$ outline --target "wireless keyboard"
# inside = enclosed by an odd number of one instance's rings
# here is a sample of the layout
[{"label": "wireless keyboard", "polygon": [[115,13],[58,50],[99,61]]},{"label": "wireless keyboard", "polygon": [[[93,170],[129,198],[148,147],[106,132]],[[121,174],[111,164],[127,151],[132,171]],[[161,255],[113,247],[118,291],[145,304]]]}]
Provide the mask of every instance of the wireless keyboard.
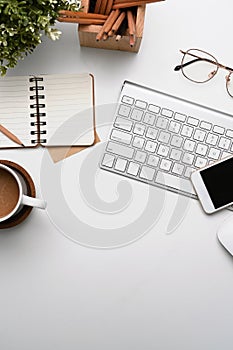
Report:
[{"label": "wireless keyboard", "polygon": [[213,162],[233,154],[233,121],[231,115],[215,110],[160,92],[130,82],[125,80],[121,91],[112,129],[100,164],[100,168],[131,178],[196,198],[196,195],[190,180],[190,176],[192,172]]}]

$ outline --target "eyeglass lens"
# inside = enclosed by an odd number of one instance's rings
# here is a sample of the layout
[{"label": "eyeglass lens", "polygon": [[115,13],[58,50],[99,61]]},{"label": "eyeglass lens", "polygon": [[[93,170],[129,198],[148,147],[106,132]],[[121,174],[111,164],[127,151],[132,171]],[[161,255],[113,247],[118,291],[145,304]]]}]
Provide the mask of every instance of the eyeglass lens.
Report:
[{"label": "eyeglass lens", "polygon": [[218,68],[219,67],[213,63],[217,63],[217,60],[211,55],[200,50],[196,49],[189,49],[184,55],[182,61],[182,71],[185,77],[192,81],[201,83],[205,82],[209,80],[217,73]]},{"label": "eyeglass lens", "polygon": [[226,87],[228,92],[231,97],[233,97],[233,75],[232,73],[230,74],[226,77]]}]

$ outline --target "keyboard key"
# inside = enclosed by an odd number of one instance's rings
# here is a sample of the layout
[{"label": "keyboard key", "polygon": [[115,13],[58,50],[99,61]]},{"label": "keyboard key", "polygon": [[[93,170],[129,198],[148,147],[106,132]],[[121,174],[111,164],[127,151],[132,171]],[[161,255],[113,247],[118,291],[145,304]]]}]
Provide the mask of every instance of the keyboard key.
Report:
[{"label": "keyboard key", "polygon": [[154,128],[150,127],[148,127],[146,135],[146,137],[154,140],[154,138],[155,140],[158,133],[158,130]]},{"label": "keyboard key", "polygon": [[132,135],[121,131],[117,130],[114,129],[111,134],[110,138],[115,141],[123,143],[129,145],[131,141],[132,137]]},{"label": "keyboard key", "polygon": [[123,172],[125,171],[127,163],[127,160],[120,158],[118,158],[115,164],[115,168],[114,166],[115,169],[120,171]]},{"label": "keyboard key", "polygon": [[214,146],[216,145],[218,140],[218,136],[214,134],[210,133],[207,135],[206,142],[206,143]]},{"label": "keyboard key", "polygon": [[154,174],[155,174],[155,170],[153,168],[145,166],[142,166],[141,171],[139,176],[142,178],[150,181],[153,180]]},{"label": "keyboard key", "polygon": [[195,192],[191,183],[190,180],[175,176],[164,172],[158,171],[158,172],[155,179],[155,183],[168,186],[168,187],[173,188],[177,190],[181,190],[188,193],[195,194]]},{"label": "keyboard key", "polygon": [[156,167],[158,165],[159,161],[159,157],[154,155],[149,155],[147,162],[147,164],[151,166],[155,166]]},{"label": "keyboard key", "polygon": [[174,165],[172,169],[172,171],[173,173],[178,175],[182,175],[182,174],[184,170],[184,165],[178,163],[174,163]]},{"label": "keyboard key", "polygon": [[145,150],[149,152],[154,153],[157,146],[157,143],[152,141],[147,141],[145,146]]},{"label": "keyboard key", "polygon": [[130,162],[127,170],[127,173],[131,174],[129,175],[137,176],[138,173],[140,168],[139,164],[132,162]]},{"label": "keyboard key", "polygon": [[132,143],[133,147],[135,147],[141,149],[143,147],[145,140],[143,138],[135,136],[133,141],[133,145]]},{"label": "keyboard key", "polygon": [[186,152],[187,153],[184,153],[183,157],[183,161],[185,164],[192,165],[194,160],[194,155],[190,153]]},{"label": "keyboard key", "polygon": [[213,132],[217,133],[218,134],[222,134],[220,135],[224,134],[225,130],[223,127],[218,126],[214,126],[213,128]]},{"label": "keyboard key", "polygon": [[168,155],[169,151],[169,147],[168,147],[164,145],[160,145],[158,149],[157,154],[162,156],[165,157]]},{"label": "keyboard key", "polygon": [[215,148],[211,147],[208,154],[208,157],[215,160],[219,160],[218,159],[220,155],[220,150]]},{"label": "keyboard key", "polygon": [[175,133],[179,133],[181,126],[181,124],[177,122],[173,121],[171,121],[169,126],[168,130]]},{"label": "keyboard key", "polygon": [[114,161],[115,157],[112,155],[106,153],[106,155],[105,153],[102,161],[102,165],[107,167],[112,168]]},{"label": "keyboard key", "polygon": [[133,109],[131,116],[131,119],[138,121],[141,121],[143,115],[143,111],[138,109]]},{"label": "keyboard key", "polygon": [[184,144],[183,148],[184,146],[184,150],[190,151],[191,153],[194,149],[196,144],[194,141],[190,140],[186,139],[188,140],[185,140]]},{"label": "keyboard key", "polygon": [[167,171],[169,171],[171,167],[172,163],[171,161],[166,159],[162,159],[160,165],[160,169]]},{"label": "keyboard key", "polygon": [[193,138],[196,140],[201,141],[201,142],[204,141],[205,135],[206,137],[206,132],[199,129],[197,129],[194,134]]},{"label": "keyboard key", "polygon": [[134,129],[133,132],[134,133],[141,136],[144,134],[146,127],[144,124],[135,123]]},{"label": "keyboard key", "polygon": [[182,122],[185,122],[186,116],[186,115],[179,113],[175,113],[174,119]]},{"label": "keyboard key", "polygon": [[135,161],[137,161],[141,163],[144,163],[146,159],[147,154],[146,153],[141,151],[137,151],[135,157]]},{"label": "keyboard key", "polygon": [[198,126],[199,122],[199,120],[195,118],[191,117],[189,117],[187,121],[187,123],[194,126]]},{"label": "keyboard key", "polygon": [[113,142],[109,141],[111,142],[108,142],[107,148],[106,148],[108,152],[113,153],[120,156],[124,156],[125,158],[129,158],[129,159],[133,157],[134,151],[133,149],[127,146],[126,146]]},{"label": "keyboard key", "polygon": [[173,135],[171,141],[171,145],[177,147],[181,147],[183,140],[183,138],[179,136]]},{"label": "keyboard key", "polygon": [[182,155],[182,151],[178,149],[172,149],[170,154],[170,158],[174,160],[178,161],[180,160]]},{"label": "keyboard key", "polygon": [[122,102],[129,105],[133,105],[134,101],[134,98],[124,95],[122,98]]},{"label": "keyboard key", "polygon": [[169,120],[163,117],[158,117],[156,124],[157,127],[163,129],[167,129],[168,121]]},{"label": "keyboard key", "polygon": [[118,111],[118,114],[125,117],[128,117],[130,113],[131,108],[128,106],[121,104]]},{"label": "keyboard key", "polygon": [[158,114],[160,111],[160,107],[152,104],[150,104],[148,108],[148,111]]},{"label": "keyboard key", "polygon": [[219,142],[218,146],[223,149],[226,150],[228,150],[230,146],[231,142],[231,140],[223,137],[221,137],[219,141]]},{"label": "keyboard key", "polygon": [[226,136],[232,138],[233,138],[233,130],[228,129],[226,132]]},{"label": "keyboard key", "polygon": [[166,144],[169,142],[171,135],[172,134],[162,131],[161,131],[158,138],[158,141]]},{"label": "keyboard key", "polygon": [[121,117],[117,117],[115,121],[114,126],[120,129],[127,131],[131,131],[133,123],[129,120]]},{"label": "keyboard key", "polygon": [[172,118],[173,114],[173,111],[169,110],[170,109],[163,108],[161,112],[161,115],[166,116],[164,117]]},{"label": "keyboard key", "polygon": [[185,177],[190,178],[192,173],[197,169],[190,167],[186,167],[184,175]]},{"label": "keyboard key", "polygon": [[200,128],[207,130],[211,130],[212,124],[207,122],[202,121],[200,124]]},{"label": "keyboard key", "polygon": [[193,127],[186,125],[184,125],[182,129],[181,134],[182,136],[191,137],[191,136],[193,132]]},{"label": "keyboard key", "polygon": [[196,159],[195,166],[199,168],[205,167],[207,164],[207,160],[206,158],[198,157]]},{"label": "keyboard key", "polygon": [[142,109],[146,109],[147,107],[147,103],[143,101],[139,100],[136,100],[135,105],[137,107]]},{"label": "keyboard key", "polygon": [[196,153],[200,155],[205,156],[207,152],[208,148],[206,145],[202,144],[198,144],[196,149]]},{"label": "keyboard key", "polygon": [[150,113],[145,113],[145,115],[143,121],[147,124],[151,125],[152,126],[154,124],[155,120],[155,115]]}]

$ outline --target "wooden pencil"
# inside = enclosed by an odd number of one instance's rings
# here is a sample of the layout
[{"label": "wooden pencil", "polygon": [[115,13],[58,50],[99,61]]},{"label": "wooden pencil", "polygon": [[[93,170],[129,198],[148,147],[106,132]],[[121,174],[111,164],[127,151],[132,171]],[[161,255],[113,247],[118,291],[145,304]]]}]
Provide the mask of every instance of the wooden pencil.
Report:
[{"label": "wooden pencil", "polygon": [[72,17],[85,18],[92,19],[90,18],[97,19],[101,19],[105,20],[107,19],[107,15],[100,14],[94,13],[86,13],[77,11],[60,10],[59,13],[59,15],[62,15],[66,17]]},{"label": "wooden pencil", "polygon": [[94,13],[99,13],[101,4],[101,0],[97,0],[96,3],[94,11]]},{"label": "wooden pencil", "polygon": [[106,7],[105,12],[106,16],[107,14],[108,16],[111,11],[113,4],[114,0],[109,0]]},{"label": "wooden pencil", "polygon": [[102,38],[105,42],[108,38],[108,34],[104,33],[103,36],[103,38]]},{"label": "wooden pencil", "polygon": [[134,47],[135,42],[136,26],[132,11],[131,10],[127,10],[127,19],[128,23],[129,33],[130,38],[129,39],[131,48],[133,45]]},{"label": "wooden pencil", "polygon": [[120,10],[118,9],[116,10],[115,10],[113,15],[111,19],[107,24],[104,29],[104,33],[108,33],[111,29],[113,25],[119,16],[120,14]]},{"label": "wooden pencil", "polygon": [[100,9],[99,12],[100,14],[104,14],[105,12],[108,1],[109,0],[102,0],[101,3]]},{"label": "wooden pencil", "polygon": [[127,17],[129,32],[130,35],[135,35],[136,30],[136,26],[133,15],[131,10],[127,10]]},{"label": "wooden pencil", "polygon": [[115,4],[124,3],[128,3],[132,2],[139,3],[142,1],[145,2],[143,1],[148,2],[153,2],[151,3],[161,1],[163,0],[114,0],[114,6]]},{"label": "wooden pencil", "polygon": [[126,13],[125,12],[121,12],[121,13],[113,25],[111,31],[114,33],[118,30],[124,19],[126,15]]},{"label": "wooden pencil", "polygon": [[116,9],[120,9],[124,8],[133,7],[137,6],[144,5],[157,2],[160,1],[165,1],[163,0],[151,0],[153,1],[147,0],[144,1],[142,0],[138,1],[134,1],[121,3],[114,3],[113,7],[111,8]]},{"label": "wooden pencil", "polygon": [[18,137],[11,132],[2,125],[0,125],[0,132],[1,132],[7,137],[14,142],[19,145],[24,146],[24,144],[20,141]]},{"label": "wooden pencil", "polygon": [[58,17],[58,19],[57,19],[59,22],[74,23],[82,24],[87,25],[95,24],[96,25],[103,25],[105,22],[105,20],[97,19],[80,18],[74,17],[75,18],[70,17]]},{"label": "wooden pencil", "polygon": [[105,22],[100,30],[97,35],[96,38],[97,41],[101,40],[105,31],[105,29],[109,22],[110,23],[112,21],[112,17],[113,18],[116,11],[113,10],[113,12],[112,10]]}]

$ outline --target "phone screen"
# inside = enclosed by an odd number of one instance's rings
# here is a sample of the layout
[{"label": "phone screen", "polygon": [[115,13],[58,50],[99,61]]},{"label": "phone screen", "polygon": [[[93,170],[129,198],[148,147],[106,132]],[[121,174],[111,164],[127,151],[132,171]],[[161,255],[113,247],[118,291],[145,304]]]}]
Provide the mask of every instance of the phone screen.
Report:
[{"label": "phone screen", "polygon": [[199,172],[206,187],[215,209],[217,209],[230,203],[233,202],[233,157],[218,164],[212,166]]}]

